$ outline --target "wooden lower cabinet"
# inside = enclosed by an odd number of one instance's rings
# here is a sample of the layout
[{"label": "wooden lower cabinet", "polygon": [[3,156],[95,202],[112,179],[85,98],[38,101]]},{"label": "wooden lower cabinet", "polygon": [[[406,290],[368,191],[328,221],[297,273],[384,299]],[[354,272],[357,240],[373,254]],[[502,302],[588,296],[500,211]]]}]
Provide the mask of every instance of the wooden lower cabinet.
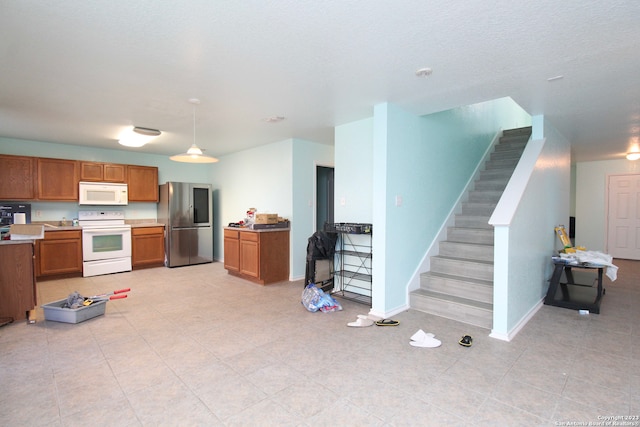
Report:
[{"label": "wooden lower cabinet", "polygon": [[224,244],[224,264],[229,273],[263,285],[288,280],[289,274],[289,230],[270,230],[260,231],[240,229],[225,229]]},{"label": "wooden lower cabinet", "polygon": [[34,245],[31,241],[22,243],[6,243],[0,244],[0,318],[11,318],[12,320],[33,319],[33,311],[36,305],[36,293],[34,269]]},{"label": "wooden lower cabinet", "polygon": [[132,228],[132,266],[134,269],[139,268],[163,266],[165,261],[165,250],[164,245],[165,239],[163,226],[155,226],[151,227],[136,227]]},{"label": "wooden lower cabinet", "polygon": [[44,238],[36,241],[36,277],[41,278],[67,276],[81,276],[83,271],[82,236],[80,230],[63,230],[61,231],[45,231]]},{"label": "wooden lower cabinet", "polygon": [[239,231],[235,230],[230,230],[224,229],[224,265],[225,269],[235,272],[239,272],[240,270],[239,239]]},{"label": "wooden lower cabinet", "polygon": [[260,253],[261,239],[258,233],[241,233],[239,242],[240,254],[239,252],[240,264],[240,273],[253,278],[258,279],[260,278]]}]

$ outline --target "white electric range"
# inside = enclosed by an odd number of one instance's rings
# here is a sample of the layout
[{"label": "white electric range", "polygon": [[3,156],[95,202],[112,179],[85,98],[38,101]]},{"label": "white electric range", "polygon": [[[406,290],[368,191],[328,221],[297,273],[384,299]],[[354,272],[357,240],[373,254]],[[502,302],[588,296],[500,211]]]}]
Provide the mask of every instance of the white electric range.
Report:
[{"label": "white electric range", "polygon": [[132,271],[131,256],[131,226],[125,223],[123,211],[80,211],[78,215],[79,224],[82,228],[83,266],[83,277],[93,276],[128,271]]}]

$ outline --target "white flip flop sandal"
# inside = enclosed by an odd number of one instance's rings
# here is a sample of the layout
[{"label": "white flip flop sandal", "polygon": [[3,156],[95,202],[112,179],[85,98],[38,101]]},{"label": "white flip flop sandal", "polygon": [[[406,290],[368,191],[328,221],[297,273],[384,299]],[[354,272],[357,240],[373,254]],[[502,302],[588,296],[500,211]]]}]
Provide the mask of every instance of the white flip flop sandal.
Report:
[{"label": "white flip flop sandal", "polygon": [[427,337],[434,337],[436,336],[432,333],[426,333],[421,329],[419,329],[415,334],[410,337],[411,341],[422,341]]},{"label": "white flip flop sandal", "polygon": [[425,336],[424,340],[418,341],[410,341],[410,345],[415,346],[413,347],[434,348],[438,347],[441,345],[441,341],[431,336]]},{"label": "white flip flop sandal", "polygon": [[355,322],[351,322],[347,324],[347,326],[352,327],[366,327],[374,325],[374,321],[370,319],[366,318],[358,317],[358,318]]}]

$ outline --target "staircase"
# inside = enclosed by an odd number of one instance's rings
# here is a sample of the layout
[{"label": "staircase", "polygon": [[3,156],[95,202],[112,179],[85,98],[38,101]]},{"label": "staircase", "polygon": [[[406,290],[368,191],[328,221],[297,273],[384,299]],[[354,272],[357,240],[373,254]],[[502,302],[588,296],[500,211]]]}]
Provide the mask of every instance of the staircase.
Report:
[{"label": "staircase", "polygon": [[410,294],[410,308],[473,325],[491,329],[493,321],[493,299],[494,229],[488,222],[519,160],[531,133],[531,127],[505,130],[498,144],[474,184],[474,190],[470,191],[467,202],[463,202],[461,213],[455,215],[454,226],[447,229],[447,239],[440,242],[439,255],[431,257],[431,271],[422,273],[420,279],[421,287]]}]

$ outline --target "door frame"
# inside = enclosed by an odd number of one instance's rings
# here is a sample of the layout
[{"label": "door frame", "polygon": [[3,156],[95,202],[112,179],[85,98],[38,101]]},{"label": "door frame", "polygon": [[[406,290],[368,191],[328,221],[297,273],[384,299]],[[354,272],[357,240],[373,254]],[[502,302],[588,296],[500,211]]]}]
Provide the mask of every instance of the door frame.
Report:
[{"label": "door frame", "polygon": [[605,190],[605,204],[606,208],[605,212],[604,237],[604,249],[607,254],[611,254],[611,249],[609,246],[609,222],[611,214],[610,195],[610,185],[612,177],[623,176],[640,176],[640,173],[612,173],[606,175]]},{"label": "door frame", "polygon": [[[312,209],[313,213],[312,228],[313,226],[312,234],[316,232],[318,226],[317,222],[318,194],[317,190],[318,182],[318,169],[319,167],[332,169],[334,172],[334,191],[335,189],[335,169],[334,165],[327,164],[314,162],[313,185],[313,198]],[[335,199],[334,201],[334,219],[335,217]],[[335,196],[335,190],[334,193]]]}]

